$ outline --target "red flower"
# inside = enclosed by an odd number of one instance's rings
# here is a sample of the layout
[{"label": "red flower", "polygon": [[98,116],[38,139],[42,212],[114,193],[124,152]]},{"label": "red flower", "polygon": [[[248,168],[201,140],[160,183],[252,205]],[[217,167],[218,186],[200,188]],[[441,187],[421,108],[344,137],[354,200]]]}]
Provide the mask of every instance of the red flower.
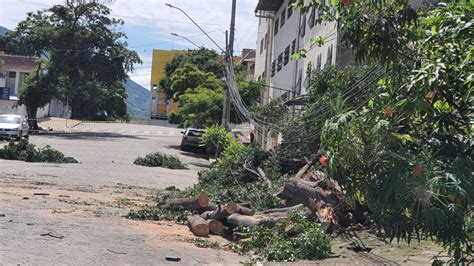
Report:
[{"label": "red flower", "polygon": [[322,155],[321,157],[320,155],[319,161],[322,167],[327,167],[328,163],[328,158],[326,156]]},{"label": "red flower", "polygon": [[413,174],[414,173],[415,174],[419,174],[423,172],[424,170],[422,166],[418,165],[416,166],[412,169]]},{"label": "red flower", "polygon": [[387,106],[385,112],[386,110],[386,115],[388,118],[392,118],[393,116],[393,114],[392,107],[389,105]]},{"label": "red flower", "polygon": [[346,8],[350,3],[350,0],[343,0],[343,3]]}]

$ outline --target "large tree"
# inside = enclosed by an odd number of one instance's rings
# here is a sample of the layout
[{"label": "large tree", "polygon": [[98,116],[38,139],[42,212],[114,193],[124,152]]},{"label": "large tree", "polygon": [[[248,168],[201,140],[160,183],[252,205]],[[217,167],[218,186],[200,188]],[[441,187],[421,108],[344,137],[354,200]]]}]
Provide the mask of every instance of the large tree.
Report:
[{"label": "large tree", "polygon": [[[16,42],[19,46],[36,55],[42,55],[48,59],[47,72],[52,84],[58,84],[53,79],[61,79],[64,86],[64,90],[48,90],[50,98],[62,96],[70,101],[73,118],[86,118],[99,109],[104,109],[108,106],[116,106],[117,101],[124,101],[126,94],[122,82],[128,78],[127,73],[133,70],[133,64],[141,62],[136,52],[128,50],[125,33],[116,31],[117,26],[123,25],[123,21],[109,17],[110,9],[106,6],[97,2],[66,1],[64,5],[56,5],[47,10],[28,14],[27,18],[19,23],[15,31],[10,36],[11,40]],[[34,99],[30,99],[24,103],[34,102]],[[25,85],[24,90],[30,89]],[[124,112],[117,112],[118,116]]]}]

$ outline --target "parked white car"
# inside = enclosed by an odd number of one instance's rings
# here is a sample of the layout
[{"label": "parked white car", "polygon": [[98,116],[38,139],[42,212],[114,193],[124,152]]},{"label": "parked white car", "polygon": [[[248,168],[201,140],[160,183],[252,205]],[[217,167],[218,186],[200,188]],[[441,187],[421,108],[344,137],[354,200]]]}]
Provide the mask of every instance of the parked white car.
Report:
[{"label": "parked white car", "polygon": [[0,139],[14,139],[19,140],[22,138],[28,139],[29,135],[29,128],[28,123],[24,116],[16,115],[12,115],[6,114],[8,115],[0,115]]}]

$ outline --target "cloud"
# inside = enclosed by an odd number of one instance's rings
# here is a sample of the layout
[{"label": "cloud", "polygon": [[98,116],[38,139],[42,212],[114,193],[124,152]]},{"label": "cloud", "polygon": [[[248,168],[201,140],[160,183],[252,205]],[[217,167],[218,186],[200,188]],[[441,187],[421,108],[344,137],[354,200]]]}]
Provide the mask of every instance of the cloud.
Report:
[{"label": "cloud", "polygon": [[[199,23],[206,32],[224,49],[225,43],[225,31],[230,27],[231,0],[114,0],[110,5],[113,16],[124,20],[125,25],[120,28],[129,36],[128,42],[130,47],[138,52],[144,62],[143,66],[137,66],[135,72],[131,74],[132,79],[148,89],[150,76],[145,73],[151,74],[151,55],[153,49],[194,49],[193,45],[185,40],[169,35],[173,32],[188,37],[197,44],[213,49],[218,49],[196,26],[191,23],[187,17],[178,10],[167,7],[165,2],[179,7],[187,12],[193,19]],[[234,46],[237,54],[244,48],[255,48],[258,25],[258,21],[253,12],[256,4],[256,0],[238,0],[237,4],[236,27],[236,41]],[[63,3],[65,0],[0,0],[0,25],[14,30],[18,22],[26,18],[26,14],[40,9],[45,9],[55,4]]]}]

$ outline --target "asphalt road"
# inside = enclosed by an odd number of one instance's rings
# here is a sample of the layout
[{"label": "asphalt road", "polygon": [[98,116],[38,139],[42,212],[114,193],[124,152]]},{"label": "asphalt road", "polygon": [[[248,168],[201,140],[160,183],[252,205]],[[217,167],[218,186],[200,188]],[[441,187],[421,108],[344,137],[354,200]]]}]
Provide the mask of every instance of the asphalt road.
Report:
[{"label": "asphalt road", "polygon": [[[75,264],[80,265],[91,264],[110,265],[114,264],[159,265],[166,263],[165,256],[179,256],[184,264],[200,264],[204,263],[235,264],[247,259],[229,251],[198,248],[188,241],[194,237],[185,226],[177,225],[172,222],[138,221],[129,220],[122,217],[131,209],[139,209],[143,206],[155,204],[149,197],[158,194],[163,189],[169,186],[184,188],[197,182],[197,172],[209,163],[200,155],[179,151],[180,129],[153,126],[106,124],[84,124],[79,126],[74,134],[31,136],[29,141],[41,147],[50,146],[78,160],[80,164],[47,164],[0,160],[0,255],[0,264]],[[160,168],[151,168],[133,165],[133,161],[138,157],[157,151],[176,155],[189,166],[189,170],[172,170]],[[212,237],[211,241],[224,241],[219,237]]]}]

